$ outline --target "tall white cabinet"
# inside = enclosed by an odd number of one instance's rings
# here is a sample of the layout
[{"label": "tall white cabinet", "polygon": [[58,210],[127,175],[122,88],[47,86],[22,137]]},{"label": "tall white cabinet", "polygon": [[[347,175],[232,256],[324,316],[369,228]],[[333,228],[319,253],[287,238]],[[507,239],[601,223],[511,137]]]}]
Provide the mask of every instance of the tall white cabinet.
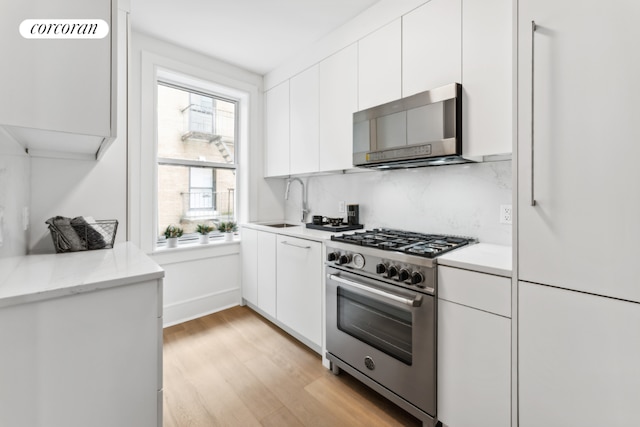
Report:
[{"label": "tall white cabinet", "polygon": [[637,124],[640,108],[634,94],[640,93],[640,55],[635,54],[640,33],[636,20],[640,13],[640,3],[631,0],[612,3],[589,1],[522,0],[518,7],[518,185],[517,189],[519,305],[519,422],[521,427],[540,426],[627,426],[640,424],[640,372],[637,362],[640,358],[640,297],[638,251],[640,236],[640,194],[636,189],[640,176],[637,160],[640,156],[640,128]]},{"label": "tall white cabinet", "polygon": [[[519,2],[519,130],[518,160],[519,180],[518,191],[519,241],[519,279],[623,299],[640,302],[638,243],[640,239],[640,194],[637,190],[640,174],[637,160],[640,156],[640,127],[638,121],[640,106],[635,95],[640,93],[640,55],[636,54],[640,28],[634,20],[640,15],[640,3],[636,1],[617,1],[615,5],[599,2],[538,0]],[[532,20],[537,26],[533,39],[535,48],[532,52]],[[534,76],[530,72],[534,58]]]}]

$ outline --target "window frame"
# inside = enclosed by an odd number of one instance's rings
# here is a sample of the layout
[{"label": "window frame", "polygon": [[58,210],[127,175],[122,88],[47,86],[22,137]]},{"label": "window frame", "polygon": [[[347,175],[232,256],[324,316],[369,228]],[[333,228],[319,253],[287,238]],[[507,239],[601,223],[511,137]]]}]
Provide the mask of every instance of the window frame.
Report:
[{"label": "window frame", "polygon": [[[197,95],[214,99],[214,106],[217,99],[234,104],[234,145],[233,162],[215,162],[198,160],[169,158],[158,156],[158,130],[157,115],[158,99],[156,94],[155,103],[156,112],[154,145],[155,159],[155,195],[154,200],[155,230],[154,248],[166,247],[166,239],[158,227],[159,208],[158,167],[162,165],[207,168],[212,169],[214,181],[216,176],[216,170],[223,169],[234,171],[235,181],[233,208],[234,215],[232,220],[238,222],[239,208],[238,204],[239,172],[239,153],[241,149],[239,146],[242,139],[239,133],[242,119],[240,115],[242,110],[241,106],[242,100],[223,95],[217,92],[193,85],[189,83],[179,81],[181,76],[186,80],[193,79],[188,75],[171,71],[170,74],[178,78],[168,78],[160,72],[156,75],[155,85],[157,94],[157,87],[161,85],[186,92]],[[178,241],[197,241],[198,232],[183,234]],[[212,118],[212,129],[215,129],[215,112]],[[217,203],[215,202],[216,194],[214,190],[213,196],[214,200],[212,211]],[[202,81],[203,85],[211,84],[218,87],[218,84]],[[191,177],[189,171],[189,192],[191,188]],[[189,131],[192,126],[189,118]],[[215,190],[215,182],[211,186]]]}]

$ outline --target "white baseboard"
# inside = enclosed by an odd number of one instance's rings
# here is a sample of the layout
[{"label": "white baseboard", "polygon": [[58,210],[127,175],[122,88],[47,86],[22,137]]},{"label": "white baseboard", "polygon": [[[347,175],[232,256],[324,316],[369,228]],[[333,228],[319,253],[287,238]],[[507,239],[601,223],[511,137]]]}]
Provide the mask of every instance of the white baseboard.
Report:
[{"label": "white baseboard", "polygon": [[168,327],[214,313],[241,304],[241,288],[234,288],[218,292],[204,295],[194,298],[173,303],[163,307],[163,327]]}]

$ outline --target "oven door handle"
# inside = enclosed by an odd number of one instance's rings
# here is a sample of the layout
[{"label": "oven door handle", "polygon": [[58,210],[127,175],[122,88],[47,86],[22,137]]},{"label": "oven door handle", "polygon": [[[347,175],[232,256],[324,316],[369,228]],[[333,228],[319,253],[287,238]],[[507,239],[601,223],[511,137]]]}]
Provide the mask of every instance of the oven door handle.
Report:
[{"label": "oven door handle", "polygon": [[411,307],[417,307],[421,306],[422,302],[422,295],[416,295],[415,299],[410,299],[406,298],[381,290],[364,285],[341,277],[337,275],[327,274],[329,279],[363,291],[383,297],[393,301],[401,303]]}]

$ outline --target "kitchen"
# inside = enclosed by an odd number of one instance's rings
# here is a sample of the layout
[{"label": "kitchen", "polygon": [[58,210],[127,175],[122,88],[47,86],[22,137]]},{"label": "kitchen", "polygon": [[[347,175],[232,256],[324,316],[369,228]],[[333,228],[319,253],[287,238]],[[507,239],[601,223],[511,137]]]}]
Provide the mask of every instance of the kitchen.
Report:
[{"label": "kitchen", "polygon": [[[492,1],[490,7],[475,0],[378,1],[320,40],[310,40],[302,51],[259,73],[232,65],[233,56],[216,59],[162,39],[136,21],[136,1],[118,3],[118,43],[119,69],[86,86],[100,89],[117,74],[117,108],[102,115],[117,114],[117,138],[92,161],[99,145],[79,147],[71,140],[29,138],[27,120],[38,116],[26,100],[38,99],[37,91],[22,99],[3,85],[2,97],[16,103],[2,109],[0,195],[2,211],[2,261],[7,265],[18,257],[52,253],[52,242],[44,221],[55,215],[88,215],[119,220],[118,243],[130,241],[164,269],[162,323],[167,327],[248,301],[252,305],[246,274],[270,275],[247,266],[248,229],[272,239],[294,238],[318,244],[322,255],[328,239],[251,223],[299,223],[303,197],[298,182],[292,182],[288,201],[284,197],[288,177],[299,177],[306,187],[309,215],[343,216],[341,205],[358,204],[363,225],[471,237],[484,244],[506,247],[513,260],[506,270],[486,267],[497,259],[480,261],[479,274],[506,280],[507,307],[494,305],[504,294],[505,286],[485,285],[483,295],[497,288],[497,298],[466,300],[477,288],[460,295],[439,276],[438,327],[442,316],[460,316],[445,333],[438,329],[438,386],[463,384],[464,390],[438,390],[438,419],[448,426],[488,425],[488,406],[479,405],[498,396],[509,425],[637,425],[640,377],[636,362],[640,349],[636,325],[640,324],[636,246],[640,202],[631,184],[639,179],[634,163],[638,131],[632,126],[635,108],[626,93],[637,93],[639,61],[631,42],[638,36],[630,17],[637,16],[638,6],[626,0],[614,4]],[[170,70],[235,88],[247,121],[239,125],[238,177],[237,220],[245,226],[232,242],[167,250],[159,244],[155,210],[155,69]],[[351,167],[351,113],[454,82],[462,83],[463,154],[484,162],[402,170],[362,171]],[[503,374],[506,365],[507,397],[471,381],[475,364],[457,354],[468,348],[489,354],[498,351]],[[472,340],[476,317],[496,322],[505,351]],[[441,271],[474,283],[465,273],[474,269],[451,258]],[[2,82],[19,81],[22,70],[5,66]],[[502,206],[513,206],[513,225],[501,223]],[[615,155],[595,149],[605,142],[620,145]],[[273,269],[283,260],[275,253],[271,261],[254,260]],[[8,37],[3,34],[2,52],[14,52]],[[317,282],[324,283],[324,266],[319,261]],[[40,49],[44,61],[60,53]],[[420,59],[438,57],[437,68]],[[591,103],[596,86],[608,84]],[[109,63],[98,63],[99,70],[109,69]],[[204,42],[191,34],[193,45]],[[112,95],[98,92],[89,99]],[[456,48],[443,47],[445,39]]]}]

